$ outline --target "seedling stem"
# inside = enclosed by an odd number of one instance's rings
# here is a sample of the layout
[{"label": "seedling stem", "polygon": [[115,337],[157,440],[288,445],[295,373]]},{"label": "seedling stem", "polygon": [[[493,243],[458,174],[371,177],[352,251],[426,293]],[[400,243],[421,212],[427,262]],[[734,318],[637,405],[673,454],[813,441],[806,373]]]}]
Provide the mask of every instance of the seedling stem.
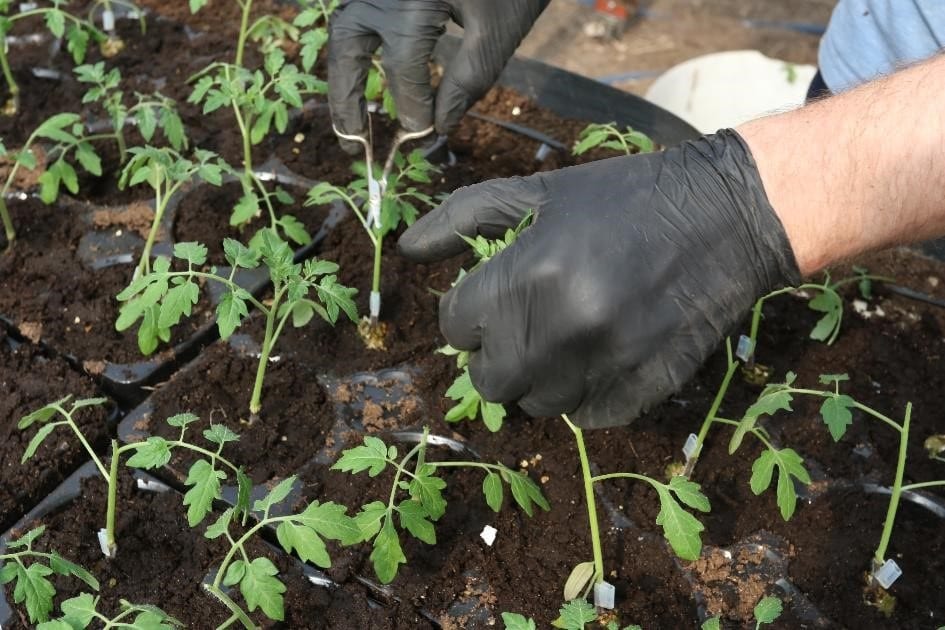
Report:
[{"label": "seedling stem", "polygon": [[601,542],[600,538],[596,500],[593,488],[594,478],[590,470],[590,466],[583,437],[583,431],[571,422],[567,415],[562,415],[562,418],[574,434],[581,464],[591,540],[592,545],[593,561],[595,569],[589,584],[601,583],[604,579],[604,567]]}]

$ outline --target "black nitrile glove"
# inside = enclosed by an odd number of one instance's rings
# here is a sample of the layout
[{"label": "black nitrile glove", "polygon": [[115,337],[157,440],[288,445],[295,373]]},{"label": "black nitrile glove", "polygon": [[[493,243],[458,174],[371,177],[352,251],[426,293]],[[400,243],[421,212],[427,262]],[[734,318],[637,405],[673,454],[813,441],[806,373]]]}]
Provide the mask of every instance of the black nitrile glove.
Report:
[{"label": "black nitrile glove", "polygon": [[610,159],[528,177],[495,180],[463,188],[405,232],[398,243],[403,255],[424,263],[456,254],[468,248],[458,235],[499,237],[533,208],[536,217],[515,242],[444,295],[440,303],[440,327],[449,344],[470,352],[471,380],[486,400],[505,403],[515,401],[532,416],[569,413],[580,426],[591,428],[624,424],[681,388],[760,295],[801,279],[783,227],[767,200],[755,163],[741,137],[728,130],[659,153]]},{"label": "black nitrile glove", "polygon": [[[379,46],[383,46],[382,60],[401,123],[407,131],[419,131],[435,125],[438,135],[446,135],[458,124],[463,114],[491,87],[519,44],[547,4],[548,0],[346,0],[331,17],[328,57],[329,102],[333,121],[342,132],[361,135],[365,134],[367,121],[364,89],[372,54]],[[445,71],[434,101],[429,62],[434,47],[450,18],[465,28],[462,46]],[[354,153],[360,151],[360,145],[344,140],[342,146]]]}]

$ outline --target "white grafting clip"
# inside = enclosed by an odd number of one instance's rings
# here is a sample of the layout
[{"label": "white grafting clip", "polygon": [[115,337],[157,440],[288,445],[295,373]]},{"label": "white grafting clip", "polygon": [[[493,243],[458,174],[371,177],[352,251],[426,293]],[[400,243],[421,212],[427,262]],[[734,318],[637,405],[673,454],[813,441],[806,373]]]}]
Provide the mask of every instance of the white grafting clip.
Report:
[{"label": "white grafting clip", "polygon": [[374,162],[371,125],[369,116],[368,123],[368,137],[354,134],[348,134],[341,131],[333,124],[333,131],[338,137],[347,140],[357,142],[364,147],[366,168],[366,175],[368,190],[368,197],[367,228],[372,229],[380,229],[381,221],[381,202],[387,186],[387,181],[394,164],[399,147],[406,142],[422,138],[430,134],[434,131],[433,125],[421,131],[411,132],[400,128],[394,139],[379,178],[373,177]]}]

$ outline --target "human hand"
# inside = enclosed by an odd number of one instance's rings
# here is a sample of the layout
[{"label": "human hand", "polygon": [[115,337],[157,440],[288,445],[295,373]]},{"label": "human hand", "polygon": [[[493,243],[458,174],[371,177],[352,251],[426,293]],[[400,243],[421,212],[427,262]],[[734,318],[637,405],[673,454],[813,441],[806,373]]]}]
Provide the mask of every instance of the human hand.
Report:
[{"label": "human hand", "polygon": [[[383,44],[383,64],[402,126],[409,131],[420,131],[434,125],[439,136],[447,134],[457,125],[465,112],[491,87],[519,44],[547,4],[548,0],[348,0],[331,17],[328,54],[329,103],[334,124],[345,134],[365,135],[367,123],[364,89],[373,51]],[[436,43],[450,18],[464,27],[463,41],[458,53],[446,68],[435,97],[431,83],[429,61]],[[355,142],[342,140],[342,146],[351,153],[357,153],[361,146]]]},{"label": "human hand", "polygon": [[753,159],[739,135],[729,130],[658,153],[610,159],[522,178],[499,179],[460,189],[438,208],[416,222],[399,240],[401,253],[422,263],[458,254],[467,246],[458,235],[498,237],[533,210],[536,218],[513,244],[468,276],[440,299],[440,327],[448,343],[469,352],[471,380],[486,400],[507,403],[515,401],[532,416],[571,413],[572,420],[587,428],[625,424],[682,387],[758,297],[777,287],[798,282],[799,275],[785,231],[768,202]]}]

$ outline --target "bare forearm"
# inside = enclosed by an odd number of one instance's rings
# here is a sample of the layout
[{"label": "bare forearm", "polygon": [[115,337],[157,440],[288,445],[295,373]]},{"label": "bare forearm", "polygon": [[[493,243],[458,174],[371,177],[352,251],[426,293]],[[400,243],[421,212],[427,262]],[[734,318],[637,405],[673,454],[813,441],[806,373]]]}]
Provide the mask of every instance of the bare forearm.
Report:
[{"label": "bare forearm", "polygon": [[945,54],[852,91],[792,112],[753,121],[737,129],[750,147],[759,169],[769,200],[784,225],[802,273],[810,274],[831,264],[866,251],[933,238],[945,234],[945,107],[941,98],[945,91]]}]

